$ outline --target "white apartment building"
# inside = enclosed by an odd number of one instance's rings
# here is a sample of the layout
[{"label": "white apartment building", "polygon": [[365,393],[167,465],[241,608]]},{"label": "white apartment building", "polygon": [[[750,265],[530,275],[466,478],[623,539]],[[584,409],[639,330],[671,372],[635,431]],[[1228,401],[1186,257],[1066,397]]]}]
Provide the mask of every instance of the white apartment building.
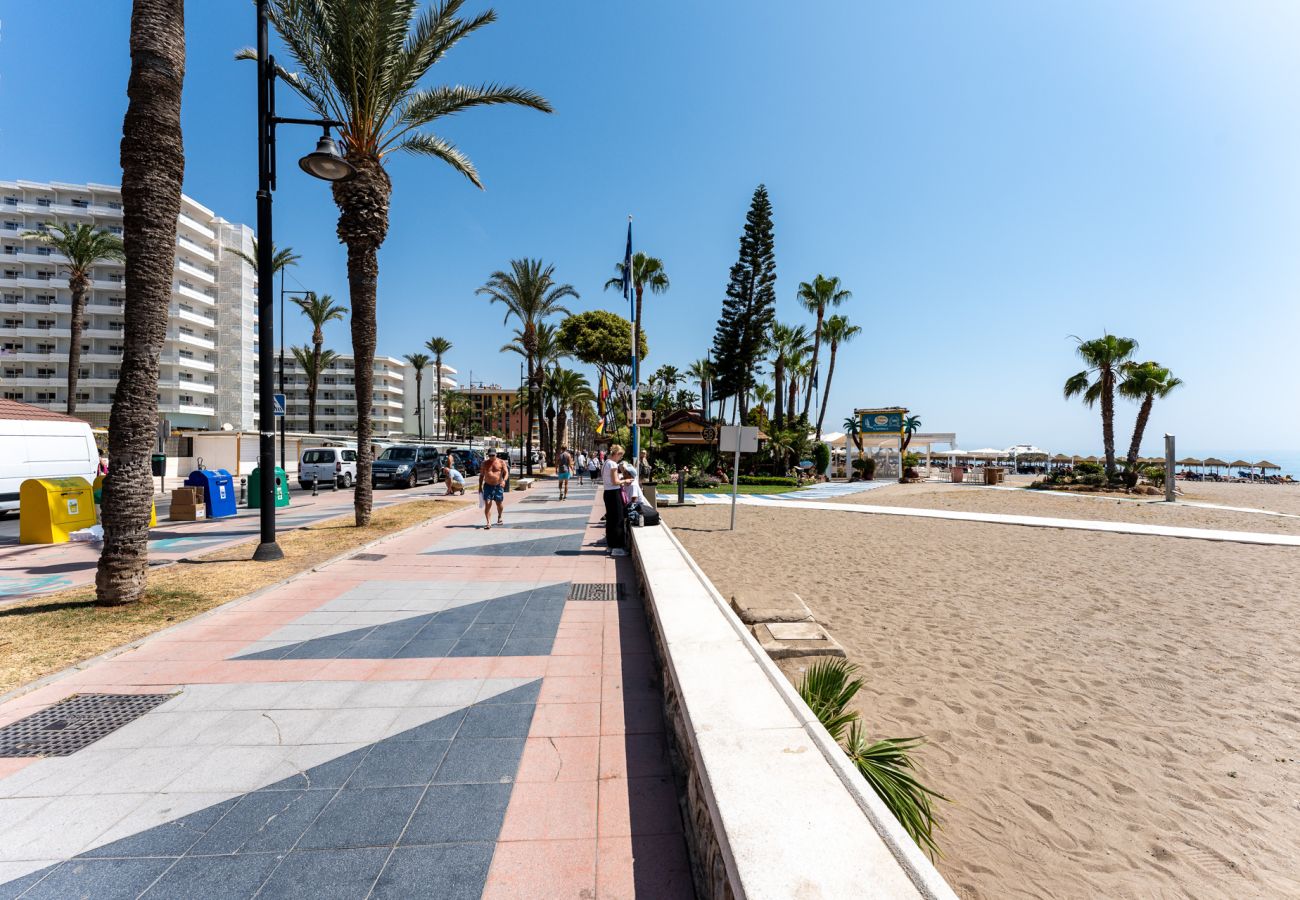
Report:
[{"label": "white apartment building", "polygon": [[[416,389],[414,372],[404,360],[387,356],[377,356],[374,362],[374,379],[371,411],[373,432],[378,437],[408,433],[417,435],[419,428],[415,410]],[[350,434],[355,432],[357,411],[354,358],[351,354],[339,356],[322,374],[317,389],[316,434]],[[308,405],[307,376],[291,355],[285,355],[286,428],[289,432],[308,432]],[[427,416],[433,408],[430,399],[434,377],[432,370],[425,368],[422,391]],[[455,370],[443,364],[443,389],[455,389],[456,383],[450,376]],[[254,395],[260,381],[253,371]],[[433,433],[426,419],[426,436]],[[259,408],[254,396],[254,412]]]},{"label": "white apartment building", "polygon": [[[167,335],[160,361],[159,412],[179,428],[218,429],[228,423],[236,429],[255,427],[253,399],[249,386],[253,383],[256,301],[253,269],[227,247],[251,254],[253,233],[248,226],[228,222],[184,195],[178,225],[173,287]],[[66,402],[71,303],[64,257],[25,233],[44,230],[46,223],[88,223],[121,234],[122,212],[120,188],[108,185],[0,181],[0,391],[4,397],[61,410]],[[96,425],[107,425],[123,348],[124,268],[119,262],[95,266],[87,305],[78,388],[78,415]]]}]

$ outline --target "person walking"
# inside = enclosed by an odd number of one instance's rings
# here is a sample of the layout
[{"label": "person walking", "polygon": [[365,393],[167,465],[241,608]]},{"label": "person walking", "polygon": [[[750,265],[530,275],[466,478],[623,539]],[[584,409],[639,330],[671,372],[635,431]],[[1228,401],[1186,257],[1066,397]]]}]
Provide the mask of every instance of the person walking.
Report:
[{"label": "person walking", "polygon": [[610,556],[623,557],[629,555],[624,547],[625,539],[625,522],[623,492],[624,485],[619,472],[619,463],[623,456],[623,446],[615,444],[611,446],[602,468],[602,489],[605,513],[606,546]]},{"label": "person walking", "polygon": [[596,484],[600,467],[600,462],[596,453],[593,451],[587,458],[587,469],[589,478],[593,486]]},{"label": "person walking", "polygon": [[556,461],[557,465],[557,479],[559,491],[559,497],[561,501],[567,500],[569,481],[572,475],[573,459],[571,454],[567,448],[561,448]]},{"label": "person walking", "polygon": [[587,473],[587,457],[584,451],[578,451],[576,459],[575,472],[580,486],[584,485],[584,479]]},{"label": "person walking", "polygon": [[496,503],[497,517],[496,525],[503,525],[504,484],[508,471],[508,466],[498,457],[496,449],[489,449],[487,457],[479,472],[479,490],[485,515],[485,529],[490,529],[492,525],[491,518],[492,504]]}]

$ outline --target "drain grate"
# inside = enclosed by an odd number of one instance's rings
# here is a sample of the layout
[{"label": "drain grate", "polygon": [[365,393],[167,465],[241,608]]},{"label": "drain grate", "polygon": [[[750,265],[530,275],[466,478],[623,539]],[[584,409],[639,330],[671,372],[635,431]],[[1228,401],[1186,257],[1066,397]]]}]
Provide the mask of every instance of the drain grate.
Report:
[{"label": "drain grate", "polygon": [[76,694],[38,712],[0,728],[0,758],[69,756],[136,719],[171,698],[174,694]]},{"label": "drain grate", "polygon": [[385,554],[371,553],[362,553],[354,555],[353,559],[361,561],[379,561],[385,559],[387,555]]},{"label": "drain grate", "polygon": [[615,582],[608,583],[571,583],[567,601],[617,601],[623,598],[623,590],[621,585]]}]

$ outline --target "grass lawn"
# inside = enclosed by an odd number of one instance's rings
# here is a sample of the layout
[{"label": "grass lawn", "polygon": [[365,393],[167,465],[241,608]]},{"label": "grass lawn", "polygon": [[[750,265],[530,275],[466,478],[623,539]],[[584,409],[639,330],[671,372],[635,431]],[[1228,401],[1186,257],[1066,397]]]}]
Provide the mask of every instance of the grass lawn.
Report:
[{"label": "grass lawn", "polygon": [[95,607],[93,585],[49,594],[0,608],[0,694],[29,682],[148,635],[318,565],[331,558],[392,533],[452,513],[469,502],[416,500],[374,510],[370,526],[355,528],[352,512],[302,529],[281,532],[277,539],[286,556],[280,561],[261,563],[249,559],[259,540],[255,539],[149,572],[146,598],[138,603],[115,607]]},{"label": "grass lawn", "polygon": [[[791,486],[769,485],[750,485],[740,484],[738,488],[738,494],[778,494],[790,492],[799,488]],[[732,485],[728,483],[706,488],[686,488],[686,493],[731,493]],[[656,485],[658,496],[676,497],[677,486],[675,483]]]}]

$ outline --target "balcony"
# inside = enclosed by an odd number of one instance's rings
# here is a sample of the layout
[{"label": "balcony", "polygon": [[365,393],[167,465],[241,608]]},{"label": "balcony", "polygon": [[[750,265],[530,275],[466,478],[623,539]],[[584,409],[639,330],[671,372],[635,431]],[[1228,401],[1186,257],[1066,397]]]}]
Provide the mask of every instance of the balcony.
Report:
[{"label": "balcony", "polygon": [[215,231],[201,224],[197,221],[182,212],[178,217],[178,223],[182,226],[210,241],[215,241],[216,237]]},{"label": "balcony", "polygon": [[124,278],[116,280],[107,278],[94,278],[91,282],[91,288],[98,290],[107,290],[121,292],[125,290],[125,282]]},{"label": "balcony", "polygon": [[207,382],[193,381],[177,378],[160,379],[158,383],[159,389],[176,390],[188,393],[205,394],[209,395],[215,394],[216,386]]},{"label": "balcony", "polygon": [[203,360],[172,353],[165,353],[160,356],[160,364],[169,365],[211,373],[216,371],[215,364]]},{"label": "balcony", "polygon": [[187,334],[180,332],[168,332],[167,340],[211,350],[215,350],[215,343],[211,340],[195,335]]},{"label": "balcony", "polygon": [[69,286],[67,277],[54,276],[46,279],[25,275],[17,277],[16,286],[29,288],[40,289],[67,290]]},{"label": "balcony", "polygon": [[169,313],[173,318],[201,325],[210,328],[216,328],[216,322],[215,318],[205,315],[196,311],[182,309],[178,306],[174,305],[169,308]]},{"label": "balcony", "polygon": [[206,282],[215,285],[216,279],[214,275],[199,267],[181,259],[177,259],[175,265],[178,271]]},{"label": "balcony", "polygon": [[180,250],[191,253],[209,262],[216,262],[216,255],[211,251],[205,247],[181,234],[177,235],[177,246]]},{"label": "balcony", "polygon": [[216,298],[204,293],[199,289],[193,286],[182,283],[178,281],[173,283],[173,289],[175,293],[183,297],[210,305],[216,305]]}]

